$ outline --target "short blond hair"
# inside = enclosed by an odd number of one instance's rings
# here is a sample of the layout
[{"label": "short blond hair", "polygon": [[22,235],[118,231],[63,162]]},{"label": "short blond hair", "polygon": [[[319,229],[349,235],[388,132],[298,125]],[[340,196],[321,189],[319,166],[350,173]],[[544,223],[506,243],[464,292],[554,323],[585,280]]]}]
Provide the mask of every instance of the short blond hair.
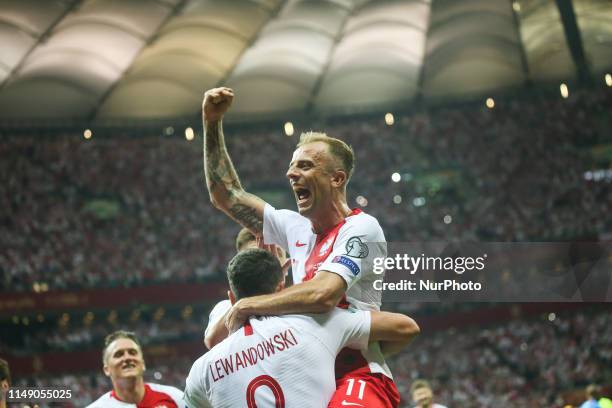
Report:
[{"label": "short blond hair", "polygon": [[246,248],[247,245],[252,242],[256,241],[256,237],[255,236],[251,231],[246,228],[242,228],[238,234],[235,241],[236,251],[237,252],[239,252]]},{"label": "short blond hair", "polygon": [[137,345],[142,355],[142,346],[135,333],[133,332],[122,330],[118,330],[106,336],[104,342],[104,347],[102,355],[103,359],[103,363],[106,363],[107,357],[107,353],[110,346],[113,342],[119,339],[123,339],[123,338],[131,340]]},{"label": "short blond hair", "polygon": [[309,131],[301,134],[300,139],[297,145],[298,148],[309,143],[320,142],[326,143],[328,145],[329,151],[339,164],[341,169],[347,173],[347,184],[351,177],[354,169],[354,152],[351,146],[350,146],[343,141],[339,139],[328,136],[326,133]]},{"label": "short blond hair", "polygon": [[431,390],[431,386],[430,386],[429,382],[423,379],[419,379],[415,381],[414,381],[411,386],[411,393],[418,389],[426,388]]}]

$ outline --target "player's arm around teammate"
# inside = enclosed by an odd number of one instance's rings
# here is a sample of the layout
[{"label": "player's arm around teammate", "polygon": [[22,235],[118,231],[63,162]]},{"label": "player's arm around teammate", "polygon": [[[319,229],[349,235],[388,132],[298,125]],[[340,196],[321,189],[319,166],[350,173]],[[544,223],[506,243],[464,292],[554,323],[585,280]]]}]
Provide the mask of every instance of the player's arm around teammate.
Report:
[{"label": "player's arm around teammate", "polygon": [[265,203],[262,199],[245,191],[241,184],[228,153],[224,139],[222,121],[224,115],[232,104],[234,93],[230,88],[222,87],[208,90],[205,95],[202,107],[203,121],[205,133],[204,140],[204,168],[206,181],[211,201],[215,207],[221,210],[233,219],[256,234],[261,234],[263,229],[263,214]]},{"label": "player's arm around teammate", "polygon": [[420,332],[420,328],[414,319],[399,313],[372,311],[371,314],[370,342],[379,341],[384,354],[387,356],[397,353],[404,349]]},{"label": "player's arm around teammate", "polygon": [[338,303],[346,292],[347,284],[338,274],[322,271],[312,279],[292,286],[280,292],[274,294],[255,296],[239,300],[226,315],[226,324],[231,333],[241,326],[248,317],[254,315],[267,315],[301,313],[325,313],[331,311]]}]

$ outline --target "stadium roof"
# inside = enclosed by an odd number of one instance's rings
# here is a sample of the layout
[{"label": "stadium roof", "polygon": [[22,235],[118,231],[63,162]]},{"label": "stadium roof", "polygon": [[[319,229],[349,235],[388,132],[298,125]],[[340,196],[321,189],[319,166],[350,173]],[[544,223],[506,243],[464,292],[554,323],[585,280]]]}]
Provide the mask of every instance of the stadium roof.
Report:
[{"label": "stadium roof", "polygon": [[605,0],[514,0],[219,0],[0,0],[0,120],[24,118],[101,121],[116,119],[145,119],[169,117],[191,117],[199,113],[203,90],[220,85],[234,87],[238,96],[232,113],[241,115],[298,112],[330,112],[371,109],[409,103],[417,98],[432,100],[485,96],[530,83],[541,83],[593,78],[612,67],[612,2]]}]

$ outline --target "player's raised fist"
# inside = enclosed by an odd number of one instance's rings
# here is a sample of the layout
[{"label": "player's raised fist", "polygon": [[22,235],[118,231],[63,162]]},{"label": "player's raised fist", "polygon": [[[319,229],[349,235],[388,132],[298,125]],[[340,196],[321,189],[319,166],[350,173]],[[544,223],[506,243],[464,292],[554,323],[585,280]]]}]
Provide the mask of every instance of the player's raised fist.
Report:
[{"label": "player's raised fist", "polygon": [[221,87],[217,88],[213,88],[205,92],[202,108],[204,119],[207,121],[219,121],[227,111],[231,105],[233,100],[234,94],[232,89],[225,87]]}]

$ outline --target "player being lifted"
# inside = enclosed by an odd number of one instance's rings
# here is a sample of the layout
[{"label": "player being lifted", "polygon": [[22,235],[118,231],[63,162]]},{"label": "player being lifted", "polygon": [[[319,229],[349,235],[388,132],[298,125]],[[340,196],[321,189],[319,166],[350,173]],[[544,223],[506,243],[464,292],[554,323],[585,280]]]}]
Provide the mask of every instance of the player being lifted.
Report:
[{"label": "player being lifted", "polygon": [[[377,220],[358,209],[350,210],[346,198],[346,187],[353,170],[353,150],[343,142],[321,133],[303,133],[290,161],[287,176],[295,196],[299,213],[287,210],[277,210],[258,197],[243,190],[224,143],[222,119],[232,103],[234,95],[230,88],[217,88],[207,91],[203,102],[204,140],[204,166],[207,185],[213,205],[256,234],[263,234],[264,244],[275,244],[286,250],[293,260],[292,272],[294,285],[277,293],[244,298],[235,303],[226,315],[226,322],[230,332],[236,330],[252,315],[274,315],[294,313],[327,313],[338,305],[350,305],[363,310],[376,310],[380,308],[381,294],[373,289],[372,282],[380,277],[373,274],[371,259],[386,255],[385,237]],[[383,356],[379,343],[371,343],[367,351],[361,352],[344,349],[336,359],[337,390],[330,402],[329,407],[339,407],[347,405],[374,407],[398,407],[399,395]],[[366,384],[363,392],[358,392],[350,385],[359,380]]]}]

